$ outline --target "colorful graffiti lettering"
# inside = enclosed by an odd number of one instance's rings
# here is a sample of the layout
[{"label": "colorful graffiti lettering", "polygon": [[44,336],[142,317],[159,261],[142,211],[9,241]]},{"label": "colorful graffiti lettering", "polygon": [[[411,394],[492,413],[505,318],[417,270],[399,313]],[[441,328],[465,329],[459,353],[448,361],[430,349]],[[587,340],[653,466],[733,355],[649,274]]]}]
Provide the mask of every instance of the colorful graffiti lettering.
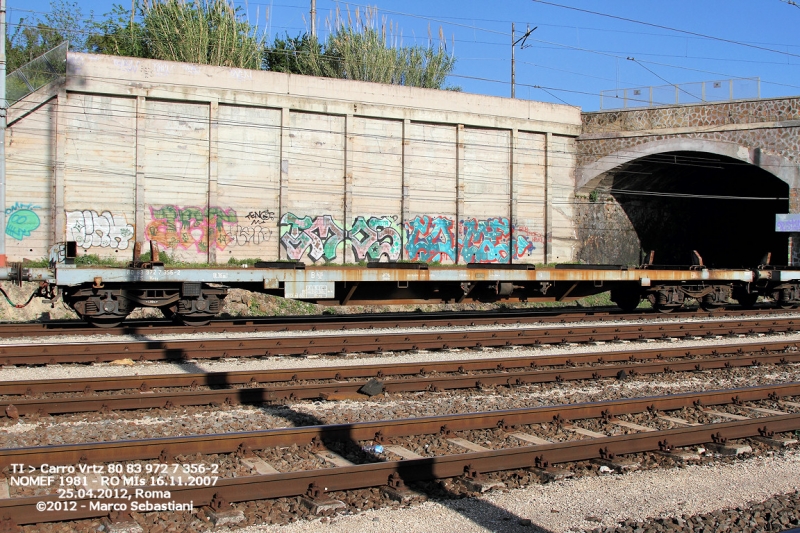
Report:
[{"label": "colorful graffiti lettering", "polygon": [[381,257],[386,257],[388,261],[396,261],[400,258],[401,250],[401,237],[393,217],[371,217],[367,219],[359,215],[354,221],[352,226],[347,235],[349,239],[355,258],[360,261],[380,261]]},{"label": "colorful graffiti lettering", "polygon": [[405,223],[406,241],[406,252],[409,259],[428,262],[437,261],[442,262],[447,259],[455,261],[455,246],[454,221],[448,217],[419,215],[412,220]]},{"label": "colorful graffiti lettering", "polygon": [[40,226],[40,220],[37,214],[32,209],[21,209],[12,213],[6,224],[6,234],[17,240],[21,240],[25,237],[31,236],[29,235]]},{"label": "colorful graffiti lettering", "polygon": [[194,247],[200,253],[207,253],[209,245],[215,246],[222,251],[236,238],[230,235],[231,226],[237,224],[238,218],[235,210],[216,207],[209,208],[193,207],[164,206],[160,208],[150,207],[152,221],[147,225],[145,233],[147,238],[171,249],[179,248],[188,249]]},{"label": "colorful graffiti lettering", "polygon": [[327,262],[336,259],[337,249],[345,238],[345,231],[335,223],[330,215],[319,216],[313,219],[309,216],[300,218],[291,213],[287,213],[280,219],[280,225],[288,227],[280,238],[289,259],[300,260],[309,247],[308,256],[315,262],[323,259]]},{"label": "colorful graffiti lettering", "polygon": [[251,221],[251,225],[261,225],[269,221],[275,220],[274,216],[275,214],[274,212],[267,210],[262,211],[253,211],[249,212],[245,218]]},{"label": "colorful graffiti lettering", "polygon": [[67,222],[68,239],[76,242],[77,245],[85,249],[92,247],[108,247],[118,249],[127,249],[130,241],[134,236],[133,226],[128,223],[123,215],[114,215],[107,210],[99,214],[95,211],[89,210],[66,212]]},{"label": "colorful graffiti lettering", "polygon": [[509,219],[504,217],[497,217],[483,220],[475,219],[462,220],[459,226],[459,247],[461,259],[466,263],[508,263],[510,259],[510,226]]},{"label": "colorful graffiti lettering", "polygon": [[522,259],[526,256],[531,256],[536,249],[535,243],[543,243],[544,239],[542,233],[533,231],[524,226],[515,226],[513,230],[514,234],[514,240],[513,259],[516,260]]},{"label": "colorful graffiti lettering", "polygon": [[401,257],[401,237],[394,218],[386,216],[378,217],[356,217],[350,229],[346,230],[336,223],[331,215],[324,215],[313,218],[309,216],[301,218],[291,213],[288,213],[281,218],[282,233],[281,242],[289,259],[301,260],[306,253],[315,262],[323,259],[327,262],[335,260],[341,243],[350,243],[355,259],[359,261],[379,261],[384,258],[389,261],[396,261]]}]

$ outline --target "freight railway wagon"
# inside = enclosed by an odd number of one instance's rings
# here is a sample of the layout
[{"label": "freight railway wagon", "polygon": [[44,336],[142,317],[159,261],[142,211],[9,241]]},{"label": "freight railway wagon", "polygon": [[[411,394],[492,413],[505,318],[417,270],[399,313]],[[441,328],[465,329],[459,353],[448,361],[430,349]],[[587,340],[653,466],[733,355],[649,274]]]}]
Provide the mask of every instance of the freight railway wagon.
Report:
[{"label": "freight railway wagon", "polygon": [[[724,307],[733,297],[745,306],[752,306],[760,295],[769,297],[782,307],[800,305],[800,271],[767,266],[751,269],[711,269],[701,265],[676,267],[647,264],[639,267],[600,265],[560,265],[554,268],[537,268],[532,265],[498,265],[436,266],[423,263],[371,263],[364,266],[308,266],[300,262],[260,262],[249,268],[173,268],[156,261],[142,262],[139,257],[140,245],[134,246],[134,257],[127,268],[77,267],[74,263],[75,242],[54,246],[50,269],[26,268],[18,264],[0,269],[0,280],[41,282],[37,295],[54,300],[60,296],[86,321],[98,326],[115,326],[137,307],[156,307],[168,316],[187,324],[203,325],[219,312],[229,289],[234,287],[326,305],[453,303],[484,302],[564,301],[609,291],[614,302],[625,310],[633,309],[646,297],[658,311],[668,312],[682,305],[687,298],[696,299],[707,311]],[[150,257],[160,257],[154,245]]]},{"label": "freight railway wagon", "polygon": [[[8,109],[7,164],[3,273],[6,279],[42,281],[40,295],[61,297],[85,319],[101,326],[120,322],[137,306],[155,307],[187,323],[203,323],[218,312],[230,286],[326,304],[563,300],[611,290],[616,303],[628,309],[647,296],[662,310],[674,309],[690,296],[709,308],[724,305],[730,295],[743,301],[772,288],[785,306],[797,299],[795,285],[761,284],[760,271],[677,268],[568,267],[540,269],[533,264],[572,263],[578,248],[575,206],[576,139],[581,132],[580,109],[556,104],[342,80],[68,52],[66,77],[18,100]],[[130,268],[84,268],[74,263],[81,254],[130,263]],[[49,255],[50,270],[5,266]],[[205,268],[172,268],[160,263],[159,249],[174,263],[197,264]],[[149,242],[152,260],[144,261],[139,251]],[[246,262],[250,268],[220,267]]]}]

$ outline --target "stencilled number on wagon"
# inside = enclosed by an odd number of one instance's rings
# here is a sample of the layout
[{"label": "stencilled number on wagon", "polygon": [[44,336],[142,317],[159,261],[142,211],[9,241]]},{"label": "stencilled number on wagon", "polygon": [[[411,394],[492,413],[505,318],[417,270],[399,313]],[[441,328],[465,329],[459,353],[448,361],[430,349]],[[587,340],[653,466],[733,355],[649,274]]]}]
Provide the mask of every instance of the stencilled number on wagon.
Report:
[{"label": "stencilled number on wagon", "polygon": [[321,280],[325,278],[325,272],[310,271],[310,276],[312,280]]},{"label": "stencilled number on wagon", "polygon": [[159,279],[166,278],[174,276],[176,277],[180,276],[181,272],[180,270],[173,270],[169,269],[167,270],[156,270],[144,271],[142,278],[145,279]]}]

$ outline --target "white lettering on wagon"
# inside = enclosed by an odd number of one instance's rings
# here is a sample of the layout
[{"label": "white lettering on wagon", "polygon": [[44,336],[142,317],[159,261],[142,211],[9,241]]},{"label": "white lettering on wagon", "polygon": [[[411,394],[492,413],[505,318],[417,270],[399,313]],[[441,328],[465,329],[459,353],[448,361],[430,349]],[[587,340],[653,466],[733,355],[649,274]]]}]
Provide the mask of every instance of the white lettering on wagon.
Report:
[{"label": "white lettering on wagon", "polygon": [[287,281],[284,286],[284,297],[298,299],[331,299],[335,297],[335,282],[317,282],[311,283]]}]

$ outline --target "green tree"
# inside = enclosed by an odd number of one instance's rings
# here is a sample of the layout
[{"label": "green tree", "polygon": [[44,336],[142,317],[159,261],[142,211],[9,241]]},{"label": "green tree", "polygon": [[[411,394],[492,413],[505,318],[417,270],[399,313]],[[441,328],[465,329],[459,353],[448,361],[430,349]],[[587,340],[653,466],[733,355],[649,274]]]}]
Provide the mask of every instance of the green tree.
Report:
[{"label": "green tree", "polygon": [[112,8],[112,12],[105,14],[105,19],[93,24],[91,34],[87,40],[87,47],[91,53],[132,57],[150,57],[143,27],[139,22],[134,21],[130,10],[116,3]]},{"label": "green tree", "polygon": [[82,51],[86,50],[87,35],[92,21],[84,19],[82,12],[76,3],[63,0],[52,0],[51,5],[51,12],[46,14],[43,18],[22,18],[16,26],[10,25],[12,31],[6,35],[7,65],[7,72],[11,72],[65,41],[69,41],[71,50]]},{"label": "green tree", "polygon": [[368,9],[363,13],[357,10],[353,19],[348,12],[347,22],[338,11],[333,22],[327,21],[331,31],[323,44],[307,34],[302,34],[295,37],[276,38],[271,46],[265,53],[265,66],[268,70],[318,76],[429,88],[459,89],[451,87],[443,87],[447,77],[453,70],[456,60],[453,54],[447,52],[443,34],[440,28],[439,43],[435,44],[429,35],[428,46],[397,46],[399,29],[390,23],[387,28],[385,19],[378,29],[377,12],[373,9]]},{"label": "green tree", "polygon": [[272,45],[265,47],[263,68],[270,71],[288,73],[300,74],[304,72],[306,61],[304,57],[310,54],[322,55],[322,51],[320,43],[307,34],[301,34],[296,37],[289,36],[287,31],[284,37],[276,36]]}]

